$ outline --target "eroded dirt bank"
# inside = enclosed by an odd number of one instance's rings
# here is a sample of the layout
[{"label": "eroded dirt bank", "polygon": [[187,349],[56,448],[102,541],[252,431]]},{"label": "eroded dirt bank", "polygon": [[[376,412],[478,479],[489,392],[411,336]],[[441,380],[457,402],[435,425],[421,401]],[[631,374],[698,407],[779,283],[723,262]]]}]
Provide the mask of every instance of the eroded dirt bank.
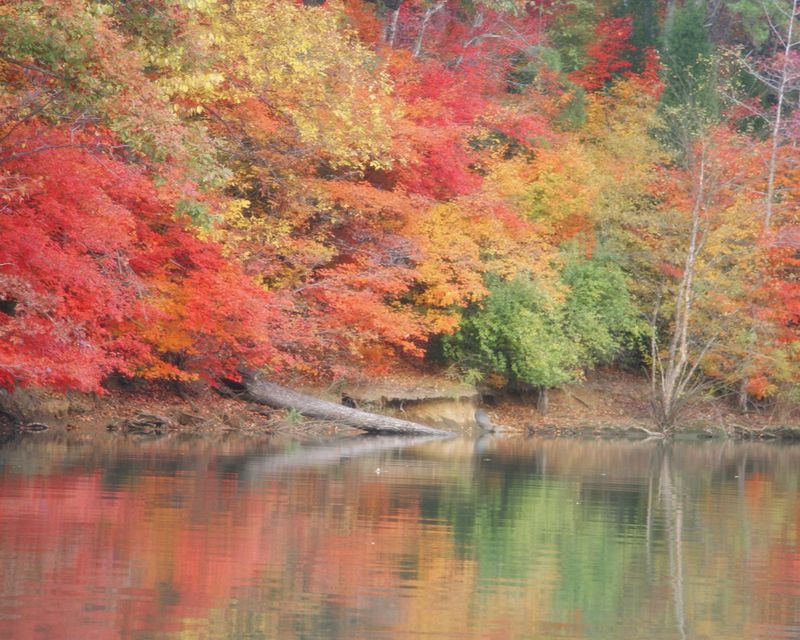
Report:
[{"label": "eroded dirt bank", "polygon": [[[338,402],[352,403],[359,408],[417,420],[461,434],[478,433],[472,414],[481,405],[506,433],[550,436],[635,434],[643,426],[650,427],[647,379],[633,374],[607,370],[591,373],[583,383],[551,390],[548,413],[539,413],[534,398],[522,395],[481,393],[436,374],[405,373],[375,381],[303,388],[307,392]],[[199,432],[298,433],[341,434],[353,432],[346,426],[307,419],[290,410],[273,410],[203,386],[180,393],[166,385],[113,386],[107,395],[90,395],[31,389],[0,398],[5,415],[0,414],[0,429],[63,430],[91,433],[101,431],[154,435],[177,431]],[[706,398],[695,403],[685,419],[685,427],[694,435],[746,437],[795,437],[800,435],[799,413],[781,407],[742,414],[722,398]]]}]

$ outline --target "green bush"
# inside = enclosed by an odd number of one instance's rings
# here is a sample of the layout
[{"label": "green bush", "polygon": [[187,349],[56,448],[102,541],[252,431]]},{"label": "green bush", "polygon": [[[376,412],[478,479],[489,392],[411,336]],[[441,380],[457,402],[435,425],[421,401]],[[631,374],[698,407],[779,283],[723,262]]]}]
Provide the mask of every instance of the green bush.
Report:
[{"label": "green bush", "polygon": [[473,305],[465,314],[459,332],[444,339],[444,356],[465,369],[479,370],[485,374],[499,374],[512,383],[520,382],[542,388],[553,387],[581,377],[583,368],[610,361],[641,329],[636,308],[630,299],[623,271],[611,261],[600,259],[568,258],[561,277],[567,291],[564,301],[557,301],[528,276],[519,276],[509,281],[492,275],[487,278],[488,296],[481,303]]},{"label": "green bush", "polygon": [[634,340],[647,330],[629,293],[625,276],[620,267],[610,260],[602,258],[588,259],[568,259],[561,276],[562,280],[569,288],[565,303],[565,332],[571,338],[579,352],[579,359],[582,367],[589,367],[612,361],[624,346],[630,346]]}]

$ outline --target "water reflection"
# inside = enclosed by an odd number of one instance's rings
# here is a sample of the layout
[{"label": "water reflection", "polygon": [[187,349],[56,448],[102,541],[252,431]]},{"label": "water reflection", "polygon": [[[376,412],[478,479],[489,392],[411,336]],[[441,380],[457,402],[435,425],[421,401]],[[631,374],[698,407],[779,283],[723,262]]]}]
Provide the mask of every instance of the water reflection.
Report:
[{"label": "water reflection", "polygon": [[369,438],[307,444],[230,437],[214,441],[191,438],[128,440],[112,436],[94,440],[37,434],[5,444],[0,453],[0,638],[303,638],[616,638],[797,638],[800,634],[800,447],[722,443],[674,444],[592,441],[483,439],[417,443]]}]

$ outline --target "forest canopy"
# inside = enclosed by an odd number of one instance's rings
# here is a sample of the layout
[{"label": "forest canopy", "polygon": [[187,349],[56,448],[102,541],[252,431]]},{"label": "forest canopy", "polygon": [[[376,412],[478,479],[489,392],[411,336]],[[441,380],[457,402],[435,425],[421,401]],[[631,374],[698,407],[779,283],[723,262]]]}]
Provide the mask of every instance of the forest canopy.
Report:
[{"label": "forest canopy", "polygon": [[749,401],[796,393],[798,383],[800,131],[800,11],[797,0],[683,1],[343,0],[0,0],[0,385],[33,385],[101,391],[109,374],[178,381],[233,375],[242,364],[307,379],[353,376],[427,358],[443,358],[466,373],[544,388],[581,378],[586,368],[627,358],[652,369],[665,402],[699,375]]}]

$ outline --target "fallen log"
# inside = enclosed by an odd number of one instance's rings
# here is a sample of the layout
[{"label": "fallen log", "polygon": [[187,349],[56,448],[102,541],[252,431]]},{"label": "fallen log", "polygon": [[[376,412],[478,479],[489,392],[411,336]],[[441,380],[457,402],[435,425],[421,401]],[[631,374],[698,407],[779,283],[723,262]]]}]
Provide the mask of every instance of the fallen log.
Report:
[{"label": "fallen log", "polygon": [[281,409],[293,409],[308,417],[339,423],[372,433],[439,436],[448,437],[455,434],[420,424],[392,417],[359,410],[300,393],[273,383],[245,376],[243,383],[247,398],[254,402]]}]

